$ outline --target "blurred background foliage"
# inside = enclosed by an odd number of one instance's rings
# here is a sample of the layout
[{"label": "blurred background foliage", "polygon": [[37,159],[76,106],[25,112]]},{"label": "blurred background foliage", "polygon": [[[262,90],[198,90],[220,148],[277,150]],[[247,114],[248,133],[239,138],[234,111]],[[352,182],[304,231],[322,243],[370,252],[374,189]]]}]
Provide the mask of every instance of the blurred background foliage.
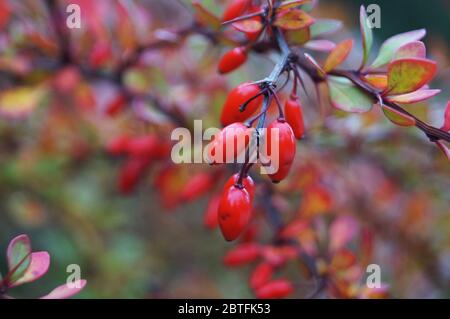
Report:
[{"label": "blurred background foliage", "polygon": [[[71,111],[74,101],[67,101],[67,105],[53,105],[45,102],[29,116],[21,120],[0,119],[0,252],[5,252],[9,240],[21,233],[27,233],[32,240],[34,250],[48,250],[51,256],[50,272],[41,281],[15,289],[14,296],[31,297],[43,294],[66,279],[66,266],[75,263],[81,266],[82,276],[88,280],[88,286],[79,296],[83,298],[228,297],[237,298],[252,297],[246,283],[249,270],[231,271],[223,266],[222,257],[225,251],[234,245],[225,242],[219,233],[205,230],[202,222],[206,199],[190,204],[184,204],[170,211],[161,206],[161,199],[151,182],[152,170],[142,181],[136,192],[126,197],[118,193],[116,183],[120,162],[106,155],[102,146],[109,135],[125,125],[119,120],[112,120]],[[379,158],[382,167],[400,177],[401,197],[409,198],[410,212],[403,222],[438,251],[438,266],[448,280],[450,276],[450,255],[449,166],[437,151],[416,134],[406,134],[399,128],[395,128],[394,139],[382,140],[368,146],[360,146],[372,156]],[[424,27],[430,32],[426,39],[431,57],[439,62],[440,73],[435,86],[443,89],[443,93],[425,116],[435,125],[439,125],[444,105],[450,94],[449,54],[450,32],[450,1],[390,0],[366,1],[322,0],[316,12],[317,16],[341,19],[348,28],[346,32],[358,37],[357,19],[359,5],[377,3],[382,7],[382,28],[376,32],[378,44],[385,38],[397,33]],[[384,281],[391,283],[395,296],[406,297],[437,297],[436,291],[421,279],[420,265],[407,261],[408,252],[393,261],[386,257],[397,250],[390,235],[380,240],[376,262],[382,265]],[[314,128],[310,141],[301,146],[306,154],[315,152],[314,143],[329,148],[336,156],[334,160],[340,169],[353,169],[351,146],[340,149],[343,142],[329,131]],[[248,67],[230,77],[232,83],[255,78],[267,71],[251,69],[268,61],[258,56]],[[147,4],[155,25],[161,27],[168,23],[161,15],[151,14],[163,12],[174,0],[139,1]],[[216,12],[220,12],[221,1],[203,1]],[[0,269],[6,270],[5,257],[0,259]],[[447,283],[443,283],[445,297],[450,297]],[[192,52],[194,60],[200,58],[195,48]],[[305,155],[302,159],[314,161],[314,156]],[[190,43],[194,46],[203,40],[192,39]],[[220,106],[223,96],[218,96],[215,103]],[[29,22],[43,18],[28,16]],[[341,125],[340,118],[336,116],[336,125]],[[209,113],[211,123],[216,115]],[[3,54],[10,49],[2,46]],[[172,17],[170,24],[177,24]],[[9,30],[12,34],[21,30]]]}]

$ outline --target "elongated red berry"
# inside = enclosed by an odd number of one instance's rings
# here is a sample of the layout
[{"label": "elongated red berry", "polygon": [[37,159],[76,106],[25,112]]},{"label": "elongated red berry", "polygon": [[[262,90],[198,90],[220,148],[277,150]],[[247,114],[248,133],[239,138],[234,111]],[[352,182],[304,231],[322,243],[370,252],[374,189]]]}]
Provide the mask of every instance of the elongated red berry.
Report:
[{"label": "elongated red berry", "polygon": [[143,135],[145,136],[134,137],[128,144],[128,152],[131,156],[142,157],[151,157],[155,156],[158,152],[160,143],[158,138],[154,135]]},{"label": "elongated red berry", "polygon": [[102,66],[106,63],[112,58],[112,54],[111,47],[108,42],[100,42],[95,45],[89,57],[89,61],[90,65],[94,68],[97,68]]},{"label": "elongated red berry", "polygon": [[225,255],[224,259],[224,263],[226,266],[233,267],[241,266],[252,262],[256,260],[260,255],[261,249],[260,245],[253,243],[244,243],[231,250]]},{"label": "elongated red berry", "polygon": [[221,197],[218,210],[219,223],[221,231],[225,239],[229,241],[235,240],[246,229],[251,217],[251,201],[249,193],[244,188],[242,189],[232,186],[231,188],[225,189]]},{"label": "elongated red berry", "polygon": [[138,182],[141,175],[150,162],[150,160],[145,158],[139,157],[133,157],[128,159],[121,168],[119,173],[119,177],[118,186],[121,193],[126,194],[131,193],[135,188]]},{"label": "elongated red berry", "polygon": [[181,191],[180,198],[185,201],[192,201],[198,199],[209,191],[213,185],[214,181],[213,179],[213,175],[206,173],[201,172],[195,175],[191,178],[189,180],[184,186]]},{"label": "elongated red berry", "polygon": [[206,210],[204,214],[204,218],[203,221],[206,228],[211,229],[215,229],[218,225],[218,209],[220,201],[220,196],[214,195],[209,201]]},{"label": "elongated red berry", "polygon": [[268,175],[275,184],[285,179],[289,172],[295,157],[296,151],[296,146],[295,137],[291,127],[286,121],[279,119],[270,124],[267,128],[267,135],[266,139],[267,147],[267,156],[273,161],[272,167],[275,168],[278,163],[278,169],[275,173]]},{"label": "elongated red berry", "polygon": [[303,116],[302,108],[300,103],[295,96],[291,96],[285,103],[285,117],[287,122],[291,127],[293,131],[296,138],[300,140],[303,136],[305,131]]},{"label": "elongated red berry", "polygon": [[238,68],[247,61],[247,53],[245,48],[243,47],[238,47],[233,49],[226,52],[222,57],[219,62],[218,69],[219,73],[224,74],[231,72]]},{"label": "elongated red berry", "polygon": [[279,280],[274,280],[267,283],[258,288],[255,293],[257,298],[262,299],[272,299],[283,298],[289,296],[293,292],[294,288],[292,284],[288,280],[282,279],[277,279]]},{"label": "elongated red berry", "polygon": [[105,109],[105,113],[110,116],[114,116],[121,112],[125,106],[126,104],[126,99],[123,95],[119,95],[116,97],[109,103],[108,104]]},{"label": "elongated red berry", "polygon": [[216,135],[211,143],[207,145],[207,160],[209,164],[213,164],[234,163],[235,161],[240,155],[245,156],[246,153],[242,154],[249,144],[251,136],[249,128],[242,123],[234,123],[227,126]]},{"label": "elongated red berry", "polygon": [[[255,185],[253,179],[249,176],[248,175],[242,179],[242,183],[244,187],[250,195],[250,199],[253,200],[255,191]],[[238,173],[235,174],[229,178],[224,187],[224,189],[227,189],[234,185],[238,182],[240,174]]]},{"label": "elongated red berry", "polygon": [[260,93],[261,93],[261,88],[256,84],[247,82],[239,85],[230,92],[228,96],[222,109],[221,118],[221,123],[225,126],[229,125],[236,122],[242,122],[249,118],[260,106],[262,103],[263,99],[262,95],[254,99],[246,105],[245,110],[240,110],[241,106]]},{"label": "elongated red berry", "polygon": [[120,155],[126,153],[128,149],[128,145],[130,141],[130,137],[127,135],[121,135],[114,138],[106,144],[106,151],[110,154],[115,156]]},{"label": "elongated red berry", "polygon": [[227,21],[232,20],[242,15],[250,4],[251,0],[232,0],[226,8],[223,14],[222,19],[223,22]]},{"label": "elongated red berry", "polygon": [[258,289],[259,288],[271,280],[273,275],[274,269],[274,268],[270,263],[264,262],[263,262],[256,267],[251,274],[250,279],[250,287],[254,290]]}]

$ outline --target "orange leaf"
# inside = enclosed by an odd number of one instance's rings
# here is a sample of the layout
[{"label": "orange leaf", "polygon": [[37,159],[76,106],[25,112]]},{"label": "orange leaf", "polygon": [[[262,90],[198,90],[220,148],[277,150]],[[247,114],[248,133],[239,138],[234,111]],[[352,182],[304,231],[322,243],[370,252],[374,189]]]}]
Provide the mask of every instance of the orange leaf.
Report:
[{"label": "orange leaf", "polygon": [[293,9],[289,10],[286,10],[279,13],[277,15],[274,25],[283,29],[288,30],[296,30],[304,28],[309,26],[314,23],[314,19],[304,11],[297,9]]},{"label": "orange leaf", "polygon": [[325,62],[324,66],[324,70],[327,72],[331,71],[344,62],[344,61],[348,56],[353,46],[353,39],[349,39],[342,42],[336,46],[336,47],[330,54]]},{"label": "orange leaf", "polygon": [[376,88],[381,90],[385,90],[387,88],[388,82],[387,76],[383,74],[369,74],[364,77],[367,83]]}]

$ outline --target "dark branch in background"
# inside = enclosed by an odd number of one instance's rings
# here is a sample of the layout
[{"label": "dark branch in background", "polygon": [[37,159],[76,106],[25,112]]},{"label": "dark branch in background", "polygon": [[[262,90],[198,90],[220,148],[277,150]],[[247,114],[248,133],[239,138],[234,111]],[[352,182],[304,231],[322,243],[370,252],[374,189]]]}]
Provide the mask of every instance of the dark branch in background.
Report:
[{"label": "dark branch in background", "polygon": [[60,60],[63,64],[67,64],[72,62],[71,51],[69,37],[70,36],[65,27],[64,18],[58,6],[57,1],[53,0],[44,0],[44,2],[49,14],[51,23],[53,28],[59,45],[60,53]]}]

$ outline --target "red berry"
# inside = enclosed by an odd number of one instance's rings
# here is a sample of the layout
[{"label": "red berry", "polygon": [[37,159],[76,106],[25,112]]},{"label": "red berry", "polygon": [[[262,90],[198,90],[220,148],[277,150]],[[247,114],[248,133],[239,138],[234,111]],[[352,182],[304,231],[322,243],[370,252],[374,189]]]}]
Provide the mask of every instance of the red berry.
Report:
[{"label": "red berry", "polygon": [[213,175],[206,173],[200,173],[195,175],[186,183],[181,191],[180,198],[185,201],[192,201],[199,198],[210,190],[213,185]]},{"label": "red berry", "polygon": [[232,186],[231,188],[225,189],[221,197],[218,210],[219,223],[222,233],[226,240],[231,241],[236,239],[244,230],[250,221],[251,213],[251,200],[248,192],[244,189],[242,189]]},{"label": "red berry", "polygon": [[247,53],[244,47],[237,47],[225,53],[222,57],[219,62],[218,69],[219,73],[224,74],[233,71],[238,68],[247,61]]},{"label": "red berry", "polygon": [[212,230],[213,229],[217,227],[218,223],[218,209],[220,200],[220,196],[213,196],[210,200],[207,206],[204,216],[204,223],[205,227]]},{"label": "red berry", "polygon": [[[247,176],[243,178],[242,183],[244,187],[247,191],[249,194],[251,200],[253,200],[255,191],[255,185],[253,179],[249,176]],[[224,187],[224,190],[229,188],[237,183],[239,179],[239,173],[235,173],[232,177],[229,178]]]},{"label": "red berry", "polygon": [[243,14],[248,6],[250,4],[251,0],[233,0],[226,8],[223,14],[222,19],[223,22],[235,19],[236,18]]},{"label": "red berry", "polygon": [[303,116],[302,108],[300,104],[296,97],[292,97],[286,101],[285,106],[285,113],[286,121],[288,122],[292,129],[296,138],[300,140],[303,136],[305,131]]},{"label": "red berry", "polygon": [[246,243],[238,246],[227,253],[224,258],[224,263],[226,266],[233,267],[244,265],[251,262],[255,261],[260,255],[261,250],[259,245],[254,243]]},{"label": "red berry", "polygon": [[89,60],[90,65],[94,68],[97,68],[103,66],[112,56],[111,48],[109,44],[105,42],[101,42],[96,44],[92,51],[90,55]]},{"label": "red berry", "polygon": [[119,95],[115,98],[106,106],[105,113],[110,116],[114,116],[121,112],[125,106],[126,102],[126,100],[124,96],[123,95]]},{"label": "red berry", "polygon": [[274,270],[272,265],[268,263],[264,262],[260,264],[253,270],[253,271],[250,277],[250,287],[254,290],[258,289],[269,281],[270,281],[273,275]]},{"label": "red berry", "polygon": [[127,194],[132,192],[135,188],[139,180],[140,176],[150,162],[149,160],[141,157],[133,157],[128,159],[125,163],[121,168],[119,175],[119,179],[118,184],[119,189],[123,194]]},{"label": "red berry", "polygon": [[284,279],[280,279],[278,280],[274,280],[267,283],[263,285],[256,290],[256,294],[257,298],[262,299],[273,299],[286,297],[292,293],[294,289],[293,285],[288,281]]},{"label": "red berry", "polygon": [[134,138],[128,143],[128,152],[131,156],[142,157],[148,157],[152,158],[158,153],[159,149],[159,145],[160,143],[158,138],[154,135],[146,135]]},{"label": "red berry", "polygon": [[121,135],[117,137],[108,142],[106,146],[106,151],[110,154],[115,156],[123,154],[127,152],[128,146],[130,139],[127,135]]},{"label": "red berry", "polygon": [[212,142],[207,147],[207,152],[208,156],[207,161],[211,164],[219,164],[235,162],[239,155],[245,150],[249,143],[251,135],[248,127],[241,123],[233,123],[221,130],[214,138]]},{"label": "red berry", "polygon": [[3,29],[4,26],[6,26],[11,16],[11,10],[10,6],[7,1],[3,1],[5,0],[1,1],[0,2],[0,30]]},{"label": "red berry", "polygon": [[236,122],[242,122],[249,118],[258,108],[262,103],[263,99],[262,95],[254,99],[246,105],[245,110],[241,112],[240,108],[242,105],[261,92],[260,87],[256,84],[247,82],[239,85],[230,92],[226,100],[222,110],[221,117],[221,122],[224,126],[229,125]]},{"label": "red berry", "polygon": [[[288,174],[293,161],[294,161],[296,150],[295,136],[289,124],[283,120],[276,120],[267,127],[267,134],[266,138],[267,148],[267,154],[278,166],[278,172],[268,175],[275,184],[283,180]],[[278,158],[272,158],[277,156],[275,149],[278,146]],[[276,133],[278,130],[278,137]]]}]

